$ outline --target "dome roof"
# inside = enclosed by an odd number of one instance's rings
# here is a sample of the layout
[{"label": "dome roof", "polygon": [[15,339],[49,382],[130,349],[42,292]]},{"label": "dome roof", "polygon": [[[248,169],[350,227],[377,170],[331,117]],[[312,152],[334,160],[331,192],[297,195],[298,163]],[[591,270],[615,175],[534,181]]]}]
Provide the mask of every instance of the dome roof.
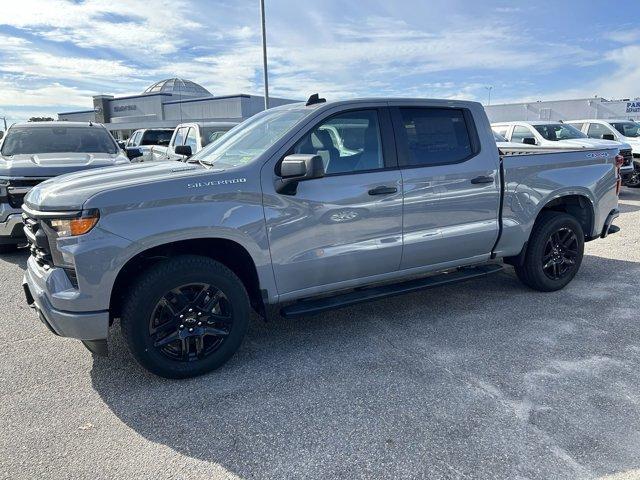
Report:
[{"label": "dome roof", "polygon": [[157,82],[148,87],[142,94],[161,93],[168,93],[174,95],[197,97],[202,97],[213,96],[207,89],[192,81],[179,78],[169,78]]}]

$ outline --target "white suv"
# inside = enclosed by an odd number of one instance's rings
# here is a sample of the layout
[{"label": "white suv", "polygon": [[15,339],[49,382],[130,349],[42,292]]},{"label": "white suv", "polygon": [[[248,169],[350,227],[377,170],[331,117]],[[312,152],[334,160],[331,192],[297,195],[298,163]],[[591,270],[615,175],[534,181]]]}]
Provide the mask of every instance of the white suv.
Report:
[{"label": "white suv", "polygon": [[570,123],[551,121],[511,121],[491,124],[493,131],[503,136],[509,141],[515,143],[522,143],[530,145],[536,145],[543,149],[607,148],[617,147],[625,160],[620,172],[626,185],[634,174],[634,167],[632,159],[632,146],[628,143],[608,138],[591,138]]}]

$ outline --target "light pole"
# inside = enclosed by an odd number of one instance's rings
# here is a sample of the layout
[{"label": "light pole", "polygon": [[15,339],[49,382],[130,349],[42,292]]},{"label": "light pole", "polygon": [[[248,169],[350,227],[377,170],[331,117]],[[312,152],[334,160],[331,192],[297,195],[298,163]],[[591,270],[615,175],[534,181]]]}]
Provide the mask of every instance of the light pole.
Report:
[{"label": "light pole", "polygon": [[493,86],[486,86],[485,88],[488,92],[488,101],[487,105],[491,105],[491,92],[493,88]]},{"label": "light pole", "polygon": [[268,76],[267,59],[266,27],[265,22],[265,11],[264,0],[260,0],[261,21],[262,33],[263,64],[264,86],[264,106],[265,110],[269,108]]},{"label": "light pole", "polygon": [[4,131],[8,130],[7,129],[7,127],[6,116],[2,116],[4,117],[1,117],[4,123]]}]

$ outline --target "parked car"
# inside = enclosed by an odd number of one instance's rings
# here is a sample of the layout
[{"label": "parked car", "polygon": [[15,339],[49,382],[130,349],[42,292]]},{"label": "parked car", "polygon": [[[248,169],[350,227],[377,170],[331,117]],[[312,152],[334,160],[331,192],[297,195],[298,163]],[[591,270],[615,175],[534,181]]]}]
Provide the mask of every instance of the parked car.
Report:
[{"label": "parked car", "polygon": [[621,171],[622,178],[627,178],[633,173],[632,150],[629,144],[608,139],[598,139],[590,138],[572,125],[561,122],[535,121],[518,121],[516,122],[509,122],[493,123],[491,126],[494,131],[502,135],[511,142],[537,146],[542,149],[550,149],[601,148],[619,148],[624,161]]},{"label": "parked car", "polygon": [[155,128],[153,129],[144,129],[136,130],[129,138],[125,144],[125,149],[133,147],[139,148],[142,153],[142,156],[136,158],[136,160],[141,162],[154,160],[151,153],[151,147],[156,146],[168,146],[174,131],[174,128]]},{"label": "parked car", "polygon": [[[166,147],[158,146],[152,148],[152,154],[153,160],[186,160],[189,156],[198,152],[207,145],[221,137],[225,133],[238,124],[237,122],[193,122],[179,124],[176,128],[167,146]],[[176,153],[176,147],[182,147],[177,149],[183,153]]]},{"label": "parked car", "polygon": [[[172,162],[146,163],[94,173],[74,174],[37,186],[25,198],[25,230],[33,247],[23,282],[27,301],[56,334],[81,339],[92,352],[106,354],[107,332],[113,318],[119,318],[125,342],[141,365],[160,376],[177,378],[199,375],[223,365],[237,350],[247,329],[251,307],[264,317],[278,304],[287,318],[308,315],[387,296],[488,275],[504,268],[500,261],[514,266],[519,280],[537,291],[556,291],[573,280],[583,259],[584,243],[617,231],[620,156],[618,147],[500,157],[485,113],[480,103],[448,100],[374,99],[326,102],[313,95],[308,102],[273,108],[257,114],[193,156],[190,163]],[[341,152],[329,130],[351,136],[347,151]],[[364,126],[356,142],[353,126]]]},{"label": "parked car", "polygon": [[17,123],[12,125],[0,143],[0,254],[14,250],[21,243],[26,243],[23,231],[21,206],[25,195],[32,187],[47,179],[65,173],[88,169],[129,163],[129,159],[122,152],[111,135],[104,126],[95,123],[65,122],[45,122]]},{"label": "parked car", "polygon": [[[640,188],[640,124],[631,120],[611,120],[587,119],[566,122],[580,130],[591,138],[613,140],[629,144],[633,151],[622,150],[625,157],[625,164],[623,167],[623,181],[625,185],[634,188]],[[629,165],[635,166],[631,172],[627,167]]]}]

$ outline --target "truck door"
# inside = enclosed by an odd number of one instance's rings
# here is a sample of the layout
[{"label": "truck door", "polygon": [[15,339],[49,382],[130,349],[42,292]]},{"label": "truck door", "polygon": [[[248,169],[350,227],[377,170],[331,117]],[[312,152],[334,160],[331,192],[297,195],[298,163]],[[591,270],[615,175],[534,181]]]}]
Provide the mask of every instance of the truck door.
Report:
[{"label": "truck door", "polygon": [[487,141],[482,148],[471,112],[466,109],[442,107],[393,107],[392,115],[404,188],[404,212],[402,269],[447,263],[467,263],[471,259],[487,259],[498,235],[498,217],[500,198],[498,163],[499,157],[495,143],[489,142],[491,131],[483,132]]},{"label": "truck door", "polygon": [[389,114],[387,109],[367,108],[330,115],[299,135],[287,153],[317,154],[323,158],[326,173],[323,178],[300,182],[294,194],[279,194],[274,191],[274,166],[262,168],[265,214],[273,267],[279,295],[312,288],[318,292],[344,282],[356,282],[362,278],[398,271],[402,249],[402,186],[400,173],[397,167],[394,140]]}]

